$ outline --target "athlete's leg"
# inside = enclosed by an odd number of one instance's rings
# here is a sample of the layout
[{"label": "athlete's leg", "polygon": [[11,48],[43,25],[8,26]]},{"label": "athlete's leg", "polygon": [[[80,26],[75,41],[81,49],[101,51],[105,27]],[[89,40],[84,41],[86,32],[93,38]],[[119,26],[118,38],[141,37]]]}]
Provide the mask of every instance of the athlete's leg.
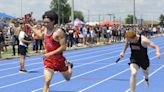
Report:
[{"label": "athlete's leg", "polygon": [[50,82],[54,73],[54,71],[50,69],[45,68],[44,71],[44,81],[43,92],[49,92],[49,88]]},{"label": "athlete's leg", "polygon": [[69,81],[72,75],[72,67],[73,65],[72,64],[68,62],[68,70],[65,72],[61,72],[62,74],[65,79],[65,80]]},{"label": "athlete's leg", "polygon": [[130,85],[131,92],[135,92],[136,81],[136,77],[139,67],[137,64],[133,63],[131,63],[130,66],[131,72]]},{"label": "athlete's leg", "polygon": [[146,83],[147,86],[149,86],[148,77],[149,73],[149,69],[148,67],[145,71],[143,68],[144,79]]},{"label": "athlete's leg", "polygon": [[26,47],[22,46],[20,46],[18,47],[19,51],[18,50],[20,57],[20,62],[19,60],[20,66],[20,72],[23,73],[28,72],[26,71],[24,65],[25,67],[25,61],[26,51],[27,53]]},{"label": "athlete's leg", "polygon": [[149,69],[148,67],[145,71],[143,68],[144,78],[147,79],[148,79],[149,71],[148,73]]},{"label": "athlete's leg", "polygon": [[25,55],[20,55],[20,70],[25,70],[24,66],[25,60]]}]

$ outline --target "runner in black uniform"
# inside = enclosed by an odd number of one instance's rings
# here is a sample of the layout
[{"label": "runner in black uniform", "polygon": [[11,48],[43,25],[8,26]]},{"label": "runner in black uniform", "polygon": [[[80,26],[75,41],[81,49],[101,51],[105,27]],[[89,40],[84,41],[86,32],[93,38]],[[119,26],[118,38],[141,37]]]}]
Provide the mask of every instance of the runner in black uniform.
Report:
[{"label": "runner in black uniform", "polygon": [[130,63],[128,64],[134,63],[138,65],[140,67],[145,70],[149,67],[149,59],[147,53],[147,48],[143,47],[141,43],[141,36],[140,34],[138,41],[135,43],[128,43],[130,44],[131,52]]},{"label": "runner in black uniform", "polygon": [[148,74],[149,60],[147,52],[147,46],[150,46],[156,49],[156,55],[159,59],[160,57],[160,50],[158,46],[144,36],[142,35],[136,35],[136,32],[131,30],[127,32],[126,32],[125,36],[126,38],[124,50],[120,53],[120,58],[122,58],[123,57],[125,52],[128,47],[129,44],[131,49],[130,63],[129,63],[131,71],[130,86],[130,88],[131,92],[135,92],[136,80],[136,76],[139,68],[141,67],[143,70],[145,80],[148,85]]}]

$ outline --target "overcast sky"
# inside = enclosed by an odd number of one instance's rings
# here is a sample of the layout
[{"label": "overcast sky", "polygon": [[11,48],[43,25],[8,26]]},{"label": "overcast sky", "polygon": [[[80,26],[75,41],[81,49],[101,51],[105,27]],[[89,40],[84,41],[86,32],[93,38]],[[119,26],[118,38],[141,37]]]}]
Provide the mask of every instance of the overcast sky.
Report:
[{"label": "overcast sky", "polygon": [[[88,20],[88,17],[90,21],[97,20],[99,19],[99,15],[101,14],[100,19],[102,20],[106,19],[110,19],[111,18],[107,15],[105,14],[113,14],[115,15],[117,19],[123,19],[129,14],[133,14],[133,0],[74,0],[74,8],[75,10],[79,10],[83,12],[85,17],[85,20]],[[152,20],[152,19],[156,20],[159,18],[160,14],[164,14],[164,0],[136,0],[136,14],[137,18],[142,18]],[[49,7],[51,0],[22,0],[22,14],[32,11],[35,13],[33,14],[36,19],[41,19],[42,14],[47,10],[51,9]],[[13,16],[20,17],[21,15],[21,0],[0,0],[0,12],[4,12]],[[89,14],[89,18],[88,16]]]}]

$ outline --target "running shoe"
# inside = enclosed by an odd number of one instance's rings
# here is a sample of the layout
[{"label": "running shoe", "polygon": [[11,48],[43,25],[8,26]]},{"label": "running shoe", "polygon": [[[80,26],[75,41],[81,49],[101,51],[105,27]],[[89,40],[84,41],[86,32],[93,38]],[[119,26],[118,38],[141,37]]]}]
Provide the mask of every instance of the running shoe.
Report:
[{"label": "running shoe", "polygon": [[27,73],[27,70],[19,70],[20,73]]},{"label": "running shoe", "polygon": [[145,79],[145,84],[148,88],[149,86],[149,80],[147,79]]}]

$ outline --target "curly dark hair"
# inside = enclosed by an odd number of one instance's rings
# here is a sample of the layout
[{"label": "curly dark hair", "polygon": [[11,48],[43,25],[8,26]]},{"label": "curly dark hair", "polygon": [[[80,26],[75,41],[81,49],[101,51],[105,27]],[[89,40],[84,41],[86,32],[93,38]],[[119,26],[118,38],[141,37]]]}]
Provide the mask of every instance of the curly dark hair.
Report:
[{"label": "curly dark hair", "polygon": [[58,16],[56,12],[51,10],[47,11],[43,14],[42,19],[47,18],[48,18],[52,21],[54,21],[54,24],[57,24],[58,18]]}]

